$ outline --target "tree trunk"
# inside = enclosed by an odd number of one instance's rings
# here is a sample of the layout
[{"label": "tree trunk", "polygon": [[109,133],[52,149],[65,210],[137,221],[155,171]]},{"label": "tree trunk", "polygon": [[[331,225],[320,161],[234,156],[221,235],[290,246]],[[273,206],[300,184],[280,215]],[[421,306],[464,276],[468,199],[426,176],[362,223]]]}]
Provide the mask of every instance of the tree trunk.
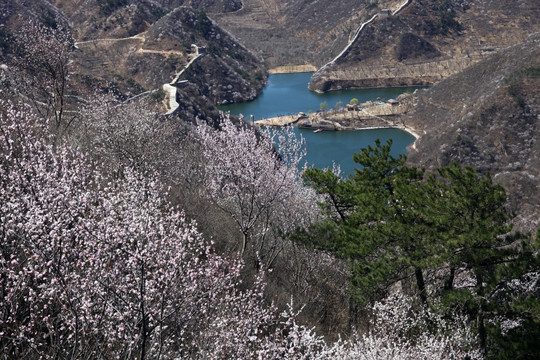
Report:
[{"label": "tree trunk", "polygon": [[141,345],[140,360],[144,360],[146,355],[147,328],[147,321],[145,305],[145,268],[144,261],[141,265],[141,279],[140,294],[140,298],[141,304],[140,302],[141,318]]},{"label": "tree trunk", "polygon": [[358,322],[358,307],[354,298],[352,295],[349,295],[349,324],[349,328],[351,331],[356,328],[356,326]]},{"label": "tree trunk", "polygon": [[247,243],[247,234],[245,233],[243,233],[242,246],[240,254],[240,257],[243,258],[245,251]]},{"label": "tree trunk", "polygon": [[420,298],[423,304],[423,305],[427,306],[428,304],[427,297],[427,293],[424,280],[422,269],[416,266],[415,271],[415,275],[418,289]]},{"label": "tree trunk", "polygon": [[449,291],[453,289],[453,283],[455,276],[455,269],[456,268],[452,267],[450,269],[450,274],[445,284],[444,289]]},{"label": "tree trunk", "polygon": [[477,293],[480,298],[477,317],[477,323],[480,346],[481,352],[485,358],[487,352],[487,332],[485,326],[485,320],[484,311],[485,305],[483,281],[483,277],[478,273],[476,277],[477,283]]}]

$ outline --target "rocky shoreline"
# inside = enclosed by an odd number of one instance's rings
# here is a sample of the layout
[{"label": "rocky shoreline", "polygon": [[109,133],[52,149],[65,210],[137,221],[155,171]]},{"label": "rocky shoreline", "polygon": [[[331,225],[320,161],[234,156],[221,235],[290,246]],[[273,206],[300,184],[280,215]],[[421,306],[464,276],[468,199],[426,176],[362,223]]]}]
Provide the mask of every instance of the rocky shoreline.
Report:
[{"label": "rocky shoreline", "polygon": [[283,116],[259,120],[253,124],[266,127],[277,127],[286,126],[294,124],[300,128],[307,129],[312,129],[317,132],[322,131],[350,131],[385,128],[397,128],[405,131],[413,135],[417,140],[420,136],[420,132],[404,122],[403,116],[413,108],[412,97],[409,93],[408,95],[402,95],[396,100],[392,99],[387,102],[377,101],[370,101],[360,104],[353,105],[349,104],[345,108],[341,109],[325,111],[308,114],[300,113],[296,115]]}]

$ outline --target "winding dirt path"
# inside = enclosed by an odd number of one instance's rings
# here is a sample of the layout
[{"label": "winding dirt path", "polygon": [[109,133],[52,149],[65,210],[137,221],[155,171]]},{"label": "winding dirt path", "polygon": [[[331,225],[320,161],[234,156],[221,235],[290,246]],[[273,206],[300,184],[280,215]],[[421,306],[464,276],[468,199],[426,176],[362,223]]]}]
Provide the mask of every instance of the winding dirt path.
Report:
[{"label": "winding dirt path", "polygon": [[136,39],[134,40],[140,40],[142,44],[145,40],[146,34],[146,32],[144,32],[130,37],[118,38],[111,38],[95,39],[91,40],[79,41],[75,42],[74,45],[77,49],[79,45],[92,43],[101,42],[110,42],[123,41]]},{"label": "winding dirt path", "polygon": [[201,56],[198,45],[192,44],[192,47],[195,48],[195,53],[191,54],[192,58],[184,68],[178,72],[172,82],[167,84],[162,85],[163,90],[167,92],[169,101],[168,100],[169,109],[166,113],[166,115],[171,114],[180,106],[176,100],[177,88],[175,84],[183,83],[187,83],[189,80],[178,81],[180,77],[193,63],[197,59]]},{"label": "winding dirt path", "polygon": [[[111,38],[97,39],[75,42],[74,47],[78,48],[79,45],[101,43],[110,43],[122,41],[135,40],[140,41],[137,46],[136,53],[160,54],[168,56],[172,54],[182,56],[186,56],[185,52],[174,50],[164,50],[144,49],[143,45],[146,39],[146,32],[144,32],[133,36],[121,38]],[[173,85],[187,82],[188,80],[178,81],[181,75],[192,65],[195,60],[201,56],[198,45],[192,44],[192,48],[194,48],[195,52],[188,55],[191,59],[175,76],[173,80],[169,83],[163,84],[162,89],[167,93],[168,103],[168,110],[165,114],[171,114],[180,106],[176,100],[177,87]],[[156,90],[152,90],[137,95],[127,100],[127,102],[147,94],[154,92]]]},{"label": "winding dirt path", "polygon": [[[339,54],[332,60],[319,69],[319,71],[323,70],[330,65],[336,62],[338,59],[347,54],[351,46],[355,43],[362,31],[365,27],[376,19],[380,14],[375,14],[368,20],[360,25],[355,32],[354,35],[347,45],[340,54]],[[410,4],[412,0],[407,0],[399,6],[393,13],[392,11],[392,16],[396,15],[408,5]]]},{"label": "winding dirt path", "polygon": [[75,46],[77,49],[79,45],[95,43],[109,43],[122,41],[135,40],[139,41],[137,48],[136,53],[148,53],[168,55],[174,54],[184,56],[185,52],[174,50],[165,50],[145,49],[142,47],[146,39],[146,32],[141,33],[131,37],[117,38],[107,38],[97,39],[75,42]]}]

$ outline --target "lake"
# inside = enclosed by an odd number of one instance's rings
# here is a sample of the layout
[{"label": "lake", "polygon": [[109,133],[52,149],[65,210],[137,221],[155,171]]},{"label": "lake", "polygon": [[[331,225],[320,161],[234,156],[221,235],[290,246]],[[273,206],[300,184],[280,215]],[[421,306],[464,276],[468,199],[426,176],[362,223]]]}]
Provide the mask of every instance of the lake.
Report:
[{"label": "lake", "polygon": [[[403,88],[387,88],[344,90],[320,94],[309,91],[307,87],[312,73],[295,73],[293,74],[270,74],[268,83],[259,97],[253,101],[244,103],[220,106],[220,110],[236,115],[242,114],[248,121],[253,114],[255,120],[282,115],[294,114],[319,110],[321,103],[326,102],[330,109],[339,102],[346,104],[353,98],[357,98],[361,103],[370,100],[395,98],[400,94],[414,91],[417,87]],[[310,164],[320,168],[331,167],[333,161],[340,165],[344,174],[352,174],[356,165],[352,160],[353,153],[359,152],[361,148],[373,145],[378,137],[384,144],[389,139],[393,139],[392,154],[396,156],[406,152],[406,148],[415,140],[413,136],[406,132],[398,129],[379,129],[352,131],[326,131],[315,133],[311,130],[301,129],[295,129],[305,138],[307,151],[306,161]]]}]

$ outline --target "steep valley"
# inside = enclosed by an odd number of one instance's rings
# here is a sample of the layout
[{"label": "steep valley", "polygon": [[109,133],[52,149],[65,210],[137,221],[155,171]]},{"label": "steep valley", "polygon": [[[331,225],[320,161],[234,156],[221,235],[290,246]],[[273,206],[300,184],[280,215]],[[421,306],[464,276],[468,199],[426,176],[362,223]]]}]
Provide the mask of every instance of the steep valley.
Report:
[{"label": "steep valley", "polygon": [[[275,72],[318,70],[311,79],[310,89],[319,92],[338,89],[436,84],[432,89],[417,92],[409,101],[410,112],[400,117],[403,122],[419,131],[422,135],[410,152],[410,162],[421,166],[434,167],[457,161],[490,172],[507,188],[520,228],[532,231],[538,224],[538,135],[538,77],[534,75],[539,63],[538,44],[540,5],[536,0],[506,1],[429,0],[343,1],[226,0],[206,1],[163,0],[158,1],[136,0],[21,1],[7,0],[0,5],[2,62],[9,64],[11,55],[9,45],[11,37],[25,19],[34,18],[50,24],[60,24],[71,29],[76,40],[72,66],[75,93],[82,94],[96,87],[114,92],[124,100],[149,95],[158,100],[161,112],[174,112],[175,116],[190,123],[201,118],[213,124],[220,115],[215,105],[253,100],[261,91],[266,81],[268,68]],[[164,86],[173,92],[163,92]]]},{"label": "steep valley", "polygon": [[[540,75],[540,3],[536,0],[408,0],[110,0],[3,0],[0,5],[0,85],[5,85],[4,94],[15,95],[4,76],[12,66],[19,50],[12,46],[14,36],[25,21],[32,19],[53,27],[60,25],[70,29],[75,41],[69,66],[69,111],[83,103],[80,99],[106,93],[113,93],[121,104],[129,104],[135,99],[147,99],[158,112],[159,123],[170,125],[163,139],[177,147],[179,142],[193,150],[179,168],[164,163],[168,158],[158,159],[164,173],[181,173],[183,183],[172,181],[164,175],[167,186],[171,185],[170,199],[184,208],[188,217],[196,219],[202,232],[216,242],[219,252],[234,254],[240,235],[233,219],[200,194],[201,190],[192,191],[200,177],[201,151],[191,144],[191,124],[201,120],[217,127],[222,115],[216,105],[252,101],[262,92],[270,72],[318,71],[311,78],[310,89],[319,92],[351,88],[434,85],[403,98],[408,111],[393,120],[414,129],[421,136],[409,150],[408,162],[431,171],[455,161],[489,173],[506,189],[517,230],[535,231],[540,224]],[[345,260],[288,241],[283,249],[276,250],[274,273],[268,278],[267,299],[284,308],[293,295],[306,308],[299,318],[332,340],[365,325],[348,290],[349,271]],[[251,258],[248,271],[247,278],[262,264]],[[275,239],[281,240],[281,229],[275,229]],[[167,148],[159,137],[157,146]],[[191,163],[198,166],[186,170]]]}]

